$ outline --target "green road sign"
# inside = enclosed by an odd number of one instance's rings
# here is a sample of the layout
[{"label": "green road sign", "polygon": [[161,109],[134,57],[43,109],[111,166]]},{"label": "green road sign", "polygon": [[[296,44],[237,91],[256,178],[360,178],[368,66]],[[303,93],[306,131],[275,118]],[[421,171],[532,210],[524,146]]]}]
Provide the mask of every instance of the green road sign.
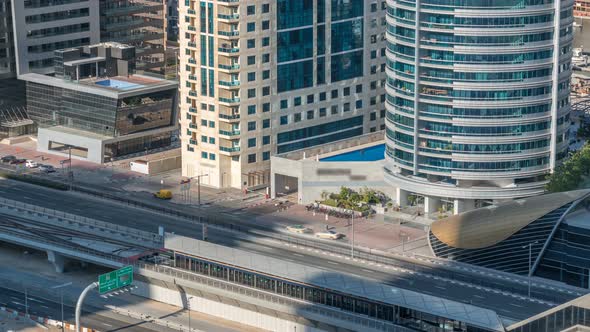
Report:
[{"label": "green road sign", "polygon": [[128,285],[132,284],[133,280],[133,266],[127,266],[122,268],[105,274],[99,275],[98,281],[99,283],[99,293],[103,294],[104,293],[118,289]]}]

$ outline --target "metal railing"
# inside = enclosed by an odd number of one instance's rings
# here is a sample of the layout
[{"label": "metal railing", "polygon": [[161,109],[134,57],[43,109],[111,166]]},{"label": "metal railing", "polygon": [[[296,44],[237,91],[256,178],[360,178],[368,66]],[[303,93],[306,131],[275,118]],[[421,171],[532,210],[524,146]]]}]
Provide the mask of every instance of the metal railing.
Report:
[{"label": "metal railing", "polygon": [[163,244],[163,237],[157,234],[115,224],[76,215],[53,209],[46,208],[4,198],[0,198],[0,206],[4,206],[40,216],[51,217],[55,219],[50,223],[53,225],[58,224],[62,227],[74,230],[80,230],[80,227],[72,227],[74,223],[99,232],[93,233],[108,233],[109,236],[113,236],[113,233],[119,233],[119,237],[126,241],[132,240],[145,247],[147,244],[152,243],[154,248],[160,248]]}]

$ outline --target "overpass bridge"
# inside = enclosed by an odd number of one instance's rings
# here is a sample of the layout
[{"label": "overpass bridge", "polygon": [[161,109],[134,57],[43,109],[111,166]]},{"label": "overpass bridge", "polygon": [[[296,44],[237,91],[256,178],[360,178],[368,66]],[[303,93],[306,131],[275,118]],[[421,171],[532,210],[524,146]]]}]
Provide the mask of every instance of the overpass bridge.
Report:
[{"label": "overpass bridge", "polygon": [[[244,317],[237,308],[246,308],[260,317],[260,321],[286,326],[313,326],[322,330],[336,327],[353,330],[406,331],[411,327],[401,325],[395,321],[385,321],[362,312],[346,310],[313,302],[313,289],[311,297],[295,297],[246,283],[209,274],[181,265],[177,259],[178,247],[167,247],[163,237],[153,233],[14,201],[0,199],[0,240],[46,251],[58,271],[63,270],[65,260],[77,260],[113,268],[129,265],[135,266],[139,282],[138,294],[187,308],[191,302],[201,301],[197,308],[215,308],[221,316],[231,312],[237,316]],[[481,312],[490,318],[496,315],[501,322],[516,322],[543,311],[570,298],[583,294],[583,290],[564,287],[564,298],[550,297],[553,301],[537,296],[531,299],[518,294],[519,289],[484,287],[474,282],[470,283],[436,275],[434,270],[406,269],[384,259],[372,261],[366,256],[353,261],[336,252],[299,245],[295,247],[269,241],[262,245],[249,235],[223,233],[214,229],[209,232],[210,240],[222,245],[187,238],[201,247],[214,245],[205,251],[187,250],[189,256],[205,264],[221,266],[229,277],[230,269],[274,276],[289,282],[316,285],[304,276],[282,275],[255,264],[244,264],[231,260],[230,256],[221,259],[218,253],[231,247],[243,256],[292,264],[291,271],[318,267],[337,276],[347,275],[363,281],[361,285],[365,290],[379,286],[379,292],[411,292],[418,302],[426,303],[438,298],[438,307],[459,308],[465,312]],[[422,306],[421,315],[432,315],[431,311],[438,310],[437,319],[450,320],[449,324],[468,324],[457,317],[446,317],[435,307]],[[166,251],[174,259],[155,262],[150,253]],[[385,303],[392,308],[418,310],[396,303]],[[366,293],[369,299],[377,297],[378,293]],[[346,289],[337,291],[341,293],[352,292]],[[551,293],[546,288],[544,294]]]}]

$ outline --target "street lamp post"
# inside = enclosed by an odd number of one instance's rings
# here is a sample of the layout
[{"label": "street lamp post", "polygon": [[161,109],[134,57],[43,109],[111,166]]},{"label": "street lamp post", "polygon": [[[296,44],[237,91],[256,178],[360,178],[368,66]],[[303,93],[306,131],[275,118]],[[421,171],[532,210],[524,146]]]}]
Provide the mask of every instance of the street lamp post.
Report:
[{"label": "street lamp post", "polygon": [[187,304],[188,316],[189,332],[192,332],[191,323],[191,316],[190,303],[193,298],[194,297],[190,296],[188,297],[187,298]]},{"label": "street lamp post", "polygon": [[201,204],[201,196],[200,189],[201,177],[208,176],[208,174],[203,174],[205,175],[200,175],[196,176],[197,180],[197,187],[198,203],[199,208]]},{"label": "street lamp post", "polygon": [[51,287],[53,289],[60,289],[61,310],[61,328],[63,332],[65,328],[64,325],[65,325],[64,318],[64,309],[63,292],[63,288],[68,286],[72,285],[72,281],[67,283]]},{"label": "street lamp post", "polygon": [[354,259],[354,244],[355,240],[354,223],[354,209],[352,212],[352,220],[351,231],[352,235],[351,240],[351,258]]},{"label": "street lamp post", "polygon": [[537,244],[538,242],[539,241],[535,241],[530,243],[526,246],[521,247],[524,249],[528,246],[529,250],[528,267],[528,297],[531,298],[531,291],[532,265],[532,248],[533,244]]}]

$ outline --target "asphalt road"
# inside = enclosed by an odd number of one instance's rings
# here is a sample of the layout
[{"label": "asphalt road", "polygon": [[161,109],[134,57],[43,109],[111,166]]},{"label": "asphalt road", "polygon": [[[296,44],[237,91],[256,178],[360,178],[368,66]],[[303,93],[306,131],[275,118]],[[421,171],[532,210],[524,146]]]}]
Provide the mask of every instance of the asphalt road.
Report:
[{"label": "asphalt road", "polygon": [[[26,306],[28,306],[28,313],[34,315],[45,317],[60,321],[61,319],[61,303],[56,302],[27,293],[27,302],[25,305],[25,294],[12,290],[4,288],[0,288],[0,305],[26,313]],[[175,331],[155,324],[144,322],[121,316],[121,320],[111,318],[92,312],[82,311],[81,325],[90,328],[105,332],[113,331],[140,332],[163,331]],[[64,307],[64,322],[75,323],[74,308],[66,305]]]},{"label": "asphalt road", "polygon": [[[363,266],[348,263],[344,260],[333,259],[328,256],[313,256],[296,252],[286,248],[275,248],[270,241],[268,246],[231,237],[226,233],[217,232],[210,228],[208,238],[213,242],[307,265],[322,267],[330,271],[337,271],[376,280],[390,285],[465,303],[469,303],[494,310],[500,315],[516,319],[523,319],[548,309],[548,306],[531,302],[527,299],[516,298],[472,287],[463,286],[440,280],[389,270],[385,272],[379,271],[369,265]],[[149,211],[137,209],[114,203],[89,197],[79,194],[74,194],[11,181],[0,181],[0,197],[16,200],[48,208],[55,209],[140,229],[148,231],[157,232],[158,226],[163,225],[167,232],[174,232],[186,236],[200,238],[200,227],[171,218],[159,215]]]}]

